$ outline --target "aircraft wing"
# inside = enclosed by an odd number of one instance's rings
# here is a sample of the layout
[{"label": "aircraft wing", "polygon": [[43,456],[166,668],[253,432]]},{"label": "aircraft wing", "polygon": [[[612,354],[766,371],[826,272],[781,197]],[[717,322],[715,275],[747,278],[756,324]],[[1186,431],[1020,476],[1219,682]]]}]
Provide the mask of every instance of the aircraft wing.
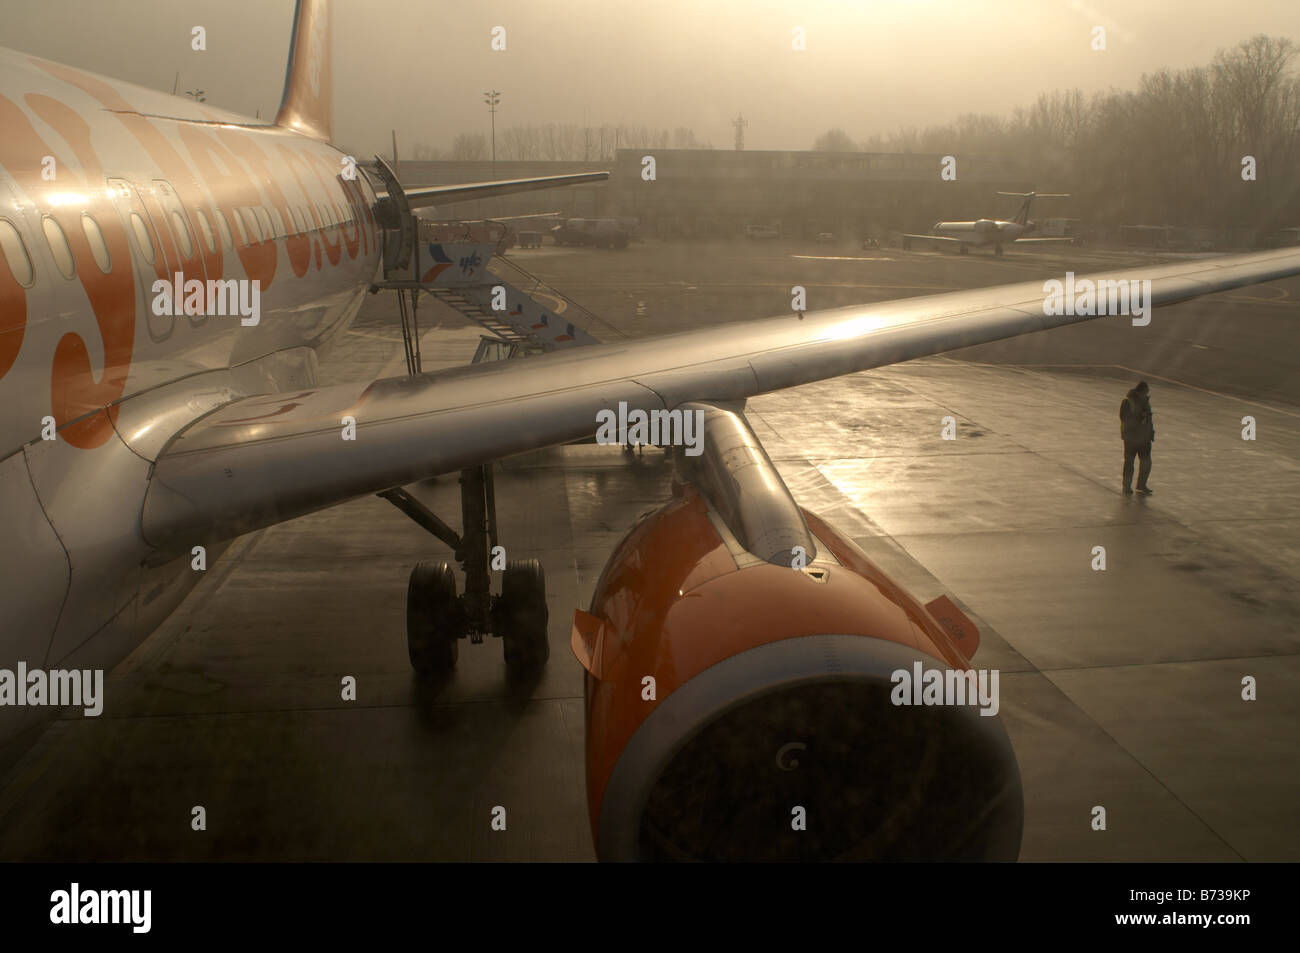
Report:
[{"label": "aircraft wing", "polygon": [[[625,401],[630,409],[664,409],[688,401],[733,400],[964,347],[1088,320],[1091,316],[1045,315],[1043,281],[918,297],[707,328],[664,337],[600,345],[517,360],[474,365],[421,375],[241,399],[193,423],[174,438],[156,461],[142,516],[142,532],[152,545],[187,549],[196,542],[226,538],[359,496],[534,449],[590,437],[595,433],[597,412]],[[1114,280],[1150,279],[1152,304],[1162,306],[1237,287],[1300,274],[1300,248],[1142,268],[1090,277]],[[355,419],[355,439],[344,440],[345,418]]]},{"label": "aircraft wing", "polygon": [[906,239],[919,240],[941,243],[962,244],[961,240],[952,237],[927,234],[908,234],[904,233],[902,237]]},{"label": "aircraft wing", "polygon": [[607,171],[552,176],[438,186],[408,188],[403,190],[408,205],[412,209],[536,190],[568,186],[607,180],[611,174]]}]

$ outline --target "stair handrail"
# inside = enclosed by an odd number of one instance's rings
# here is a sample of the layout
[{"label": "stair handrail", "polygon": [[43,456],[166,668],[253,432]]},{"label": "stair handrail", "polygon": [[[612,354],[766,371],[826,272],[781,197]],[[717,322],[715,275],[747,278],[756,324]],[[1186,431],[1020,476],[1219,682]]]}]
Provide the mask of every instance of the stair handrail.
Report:
[{"label": "stair handrail", "polygon": [[[627,339],[627,334],[578,303],[539,277],[528,271],[516,262],[502,255],[497,255],[487,265],[488,270],[494,270],[499,267],[504,266],[523,278],[522,282],[517,280],[513,282],[517,287],[532,281],[531,286],[525,291],[520,287],[524,294],[531,297],[534,291],[541,289],[565,302],[566,308],[563,316],[566,320],[590,334],[594,325],[599,327],[602,332],[599,340],[606,341],[616,338]],[[578,321],[569,312],[570,307],[577,312]]]}]

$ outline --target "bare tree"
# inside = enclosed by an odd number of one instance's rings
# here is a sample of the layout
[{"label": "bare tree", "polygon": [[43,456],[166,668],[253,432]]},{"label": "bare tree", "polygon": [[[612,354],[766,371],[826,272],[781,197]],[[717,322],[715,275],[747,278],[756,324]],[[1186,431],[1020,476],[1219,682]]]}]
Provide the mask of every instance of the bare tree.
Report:
[{"label": "bare tree", "polygon": [[467,161],[480,161],[488,158],[488,150],[487,137],[481,133],[459,133],[453,140],[450,150],[450,158],[454,160]]},{"label": "bare tree", "polygon": [[813,151],[853,152],[861,151],[859,147],[842,128],[835,127],[818,136],[814,141],[812,147]]},{"label": "bare tree", "polygon": [[[1117,223],[1236,225],[1271,228],[1300,223],[1300,188],[1290,173],[1300,162],[1300,77],[1291,70],[1299,51],[1289,39],[1256,36],[1229,50],[1220,51],[1208,67],[1160,71],[1144,76],[1134,92],[1113,90],[1087,97],[1078,89],[1045,93],[1004,120],[986,116],[962,116],[945,125],[872,136],[863,146],[870,151],[976,153],[1015,156],[1030,183],[1040,188],[1068,188],[1089,219]],[[1242,180],[1244,157],[1253,157],[1260,172],[1254,180]]]}]

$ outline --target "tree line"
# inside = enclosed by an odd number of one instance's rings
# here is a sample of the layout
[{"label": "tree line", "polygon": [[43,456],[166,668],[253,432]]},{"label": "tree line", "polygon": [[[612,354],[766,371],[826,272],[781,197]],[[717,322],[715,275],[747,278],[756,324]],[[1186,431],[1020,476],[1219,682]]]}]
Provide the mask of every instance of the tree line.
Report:
[{"label": "tree line", "polygon": [[1061,214],[1099,222],[1250,227],[1268,230],[1300,224],[1300,75],[1293,69],[1298,49],[1289,39],[1257,35],[1217,54],[1210,65],[1144,74],[1136,90],[1101,92],[1088,96],[1078,89],[1049,92],[1007,117],[982,114],[961,115],[947,125],[905,129],[855,142],[843,129],[832,129],[815,138],[813,150],[989,155],[1014,158],[1035,190],[1071,192],[1070,211]]},{"label": "tree line", "polygon": [[[505,160],[612,162],[619,148],[712,149],[712,143],[699,141],[691,128],[679,127],[673,130],[631,125],[605,125],[586,127],[574,124],[549,123],[537,125],[513,125],[499,128],[496,134],[496,159]],[[412,146],[412,157],[416,159],[444,159],[464,161],[478,161],[491,159],[491,140],[486,132],[461,132],[455,136],[447,150],[439,150],[421,142]]]}]

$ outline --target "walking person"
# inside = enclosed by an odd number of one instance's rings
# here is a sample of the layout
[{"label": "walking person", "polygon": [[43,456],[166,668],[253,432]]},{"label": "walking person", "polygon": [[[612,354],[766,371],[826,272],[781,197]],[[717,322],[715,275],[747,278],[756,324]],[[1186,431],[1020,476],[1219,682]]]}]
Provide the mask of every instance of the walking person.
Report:
[{"label": "walking person", "polygon": [[1139,462],[1136,491],[1147,496],[1153,492],[1148,485],[1148,479],[1151,468],[1151,450],[1155,435],[1149,393],[1149,385],[1144,379],[1128,392],[1120,406],[1121,434],[1124,446],[1123,493],[1130,496],[1134,491],[1131,487],[1136,456]]}]

